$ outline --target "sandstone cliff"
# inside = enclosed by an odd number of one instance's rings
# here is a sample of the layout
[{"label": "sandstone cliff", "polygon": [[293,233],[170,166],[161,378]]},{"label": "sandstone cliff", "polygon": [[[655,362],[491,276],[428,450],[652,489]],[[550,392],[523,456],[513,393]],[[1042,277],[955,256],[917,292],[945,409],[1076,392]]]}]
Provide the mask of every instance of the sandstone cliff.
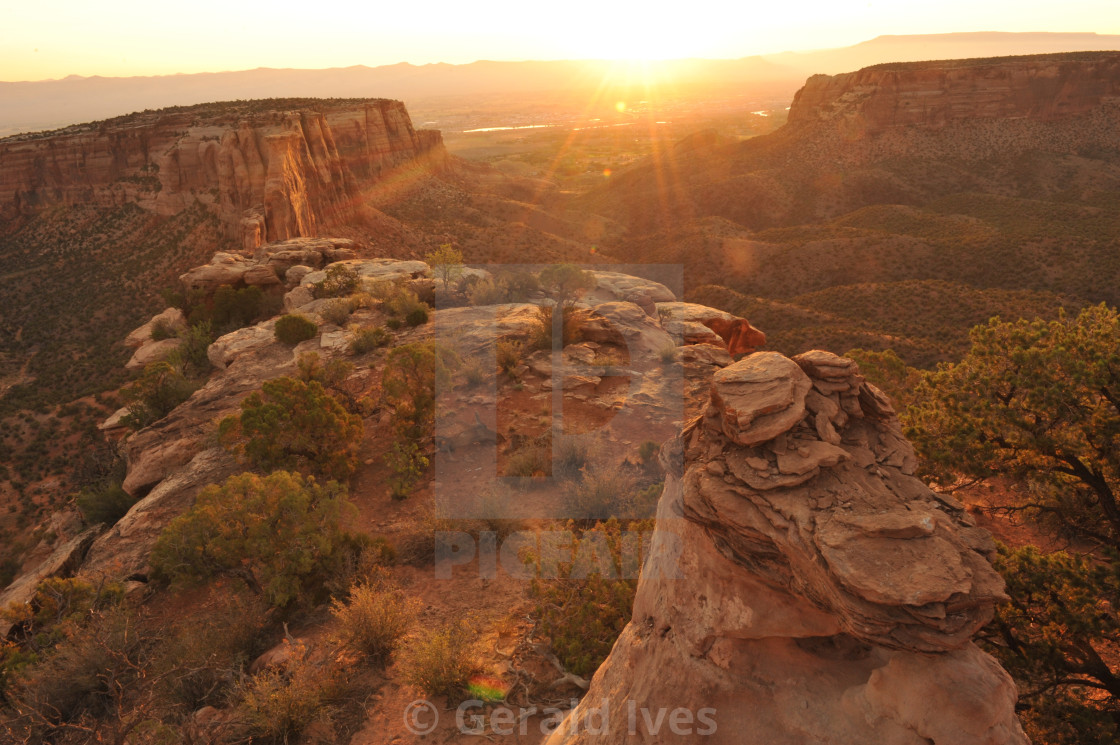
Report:
[{"label": "sandstone cliff", "polygon": [[[1029,152],[1095,159],[1107,153],[1115,160],[1120,129],[1120,52],[1106,52],[880,65],[841,75],[810,77],[791,105],[788,124],[782,134],[786,142],[801,141],[805,161],[864,166],[895,158],[952,160],[956,163],[1017,156]],[[972,177],[973,184],[982,183],[982,178]]]},{"label": "sandstone cliff", "polygon": [[669,473],[658,511],[660,534],[643,569],[631,621],[592,682],[588,694],[548,742],[693,742],[782,745],[828,742],[836,744],[951,745],[1027,743],[1014,714],[1016,691],[1006,671],[969,641],[1003,595],[1003,582],[985,558],[994,546],[954,499],[933,493],[913,475],[916,460],[888,400],[862,378],[854,362],[825,352],[810,352],[791,359],[762,351],[714,374],[709,408],[661,452]]},{"label": "sandstone cliff", "polygon": [[1089,200],[1120,187],[1120,52],[1083,53],[880,65],[845,74],[811,76],[792,103],[787,124],[775,132],[742,142],[677,145],[660,161],[624,172],[586,199],[589,206],[628,224],[633,234],[676,230],[693,218],[719,216],[753,230],[827,220],[874,204],[923,205],[946,195],[964,191],[1034,199],[1068,198],[1072,188],[1076,198]]},{"label": "sandstone cliff", "polygon": [[362,190],[376,183],[388,170],[421,158],[445,159],[439,132],[414,130],[403,103],[381,99],[360,99],[341,101],[284,100],[214,104],[141,113],[44,134],[18,136],[0,140],[0,220],[13,221],[55,204],[116,206],[132,202],[162,214],[173,215],[199,200],[217,214],[228,236],[249,249],[270,241],[314,234],[350,216]]},{"label": "sandstone cliff", "polygon": [[1028,119],[1051,122],[1086,114],[1102,104],[1120,104],[1120,53],[1087,53],[877,65],[839,75],[813,75],[792,101],[788,121],[794,127],[825,121],[857,120],[864,131],[873,132],[896,126],[915,125],[941,127],[952,121],[999,118]]}]

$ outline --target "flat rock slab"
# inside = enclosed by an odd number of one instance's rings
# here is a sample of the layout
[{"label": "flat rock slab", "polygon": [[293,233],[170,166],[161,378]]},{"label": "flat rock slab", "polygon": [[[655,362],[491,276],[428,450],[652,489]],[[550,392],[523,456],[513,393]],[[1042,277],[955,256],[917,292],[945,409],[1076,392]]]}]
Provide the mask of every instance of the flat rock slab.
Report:
[{"label": "flat rock slab", "polygon": [[750,355],[739,362],[715,372],[711,386],[712,405],[720,411],[723,432],[733,441],[741,445],[752,446],[768,441],[789,430],[804,416],[806,397],[813,383],[793,361],[775,352],[761,352]]}]

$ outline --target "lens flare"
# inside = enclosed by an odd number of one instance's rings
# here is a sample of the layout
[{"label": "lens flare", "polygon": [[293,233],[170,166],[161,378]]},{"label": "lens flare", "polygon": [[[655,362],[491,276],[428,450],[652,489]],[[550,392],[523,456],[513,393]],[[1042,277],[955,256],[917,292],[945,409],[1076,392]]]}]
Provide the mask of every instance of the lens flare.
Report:
[{"label": "lens flare", "polygon": [[510,685],[496,676],[486,675],[476,675],[469,680],[468,688],[472,696],[481,701],[503,701],[510,690]]}]

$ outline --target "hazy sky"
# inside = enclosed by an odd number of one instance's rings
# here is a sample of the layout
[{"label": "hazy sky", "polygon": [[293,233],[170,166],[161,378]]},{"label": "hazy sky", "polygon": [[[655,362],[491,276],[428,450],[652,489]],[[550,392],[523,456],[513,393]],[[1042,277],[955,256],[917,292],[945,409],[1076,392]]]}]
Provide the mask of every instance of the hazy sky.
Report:
[{"label": "hazy sky", "polygon": [[502,0],[393,2],[277,1],[261,4],[224,0],[191,0],[181,3],[129,0],[45,0],[18,2],[0,0],[0,80],[35,80],[70,75],[147,75],[274,67],[317,68],[398,63],[468,62],[480,59],[661,58],[697,57],[734,58],[760,53],[844,46],[885,34],[939,33],[962,31],[1088,31],[1120,34],[1120,0],[793,0],[678,0],[674,3],[597,0],[514,1]]}]

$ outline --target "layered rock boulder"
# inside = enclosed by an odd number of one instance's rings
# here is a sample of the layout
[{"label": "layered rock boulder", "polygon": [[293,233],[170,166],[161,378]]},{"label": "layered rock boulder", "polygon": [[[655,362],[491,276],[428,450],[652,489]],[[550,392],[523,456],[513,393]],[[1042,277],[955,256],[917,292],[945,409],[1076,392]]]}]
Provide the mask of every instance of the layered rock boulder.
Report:
[{"label": "layered rock boulder", "polygon": [[1013,712],[1017,694],[1010,676],[970,641],[1004,595],[1004,584],[989,562],[994,543],[954,499],[935,493],[914,476],[916,459],[887,397],[862,378],[855,362],[818,350],[789,359],[773,352],[756,353],[714,374],[707,409],[661,450],[668,477],[658,510],[658,528],[639,583],[632,619],[585,695],[547,744],[595,742],[693,742],[752,744],[952,745],[1028,743]]}]

